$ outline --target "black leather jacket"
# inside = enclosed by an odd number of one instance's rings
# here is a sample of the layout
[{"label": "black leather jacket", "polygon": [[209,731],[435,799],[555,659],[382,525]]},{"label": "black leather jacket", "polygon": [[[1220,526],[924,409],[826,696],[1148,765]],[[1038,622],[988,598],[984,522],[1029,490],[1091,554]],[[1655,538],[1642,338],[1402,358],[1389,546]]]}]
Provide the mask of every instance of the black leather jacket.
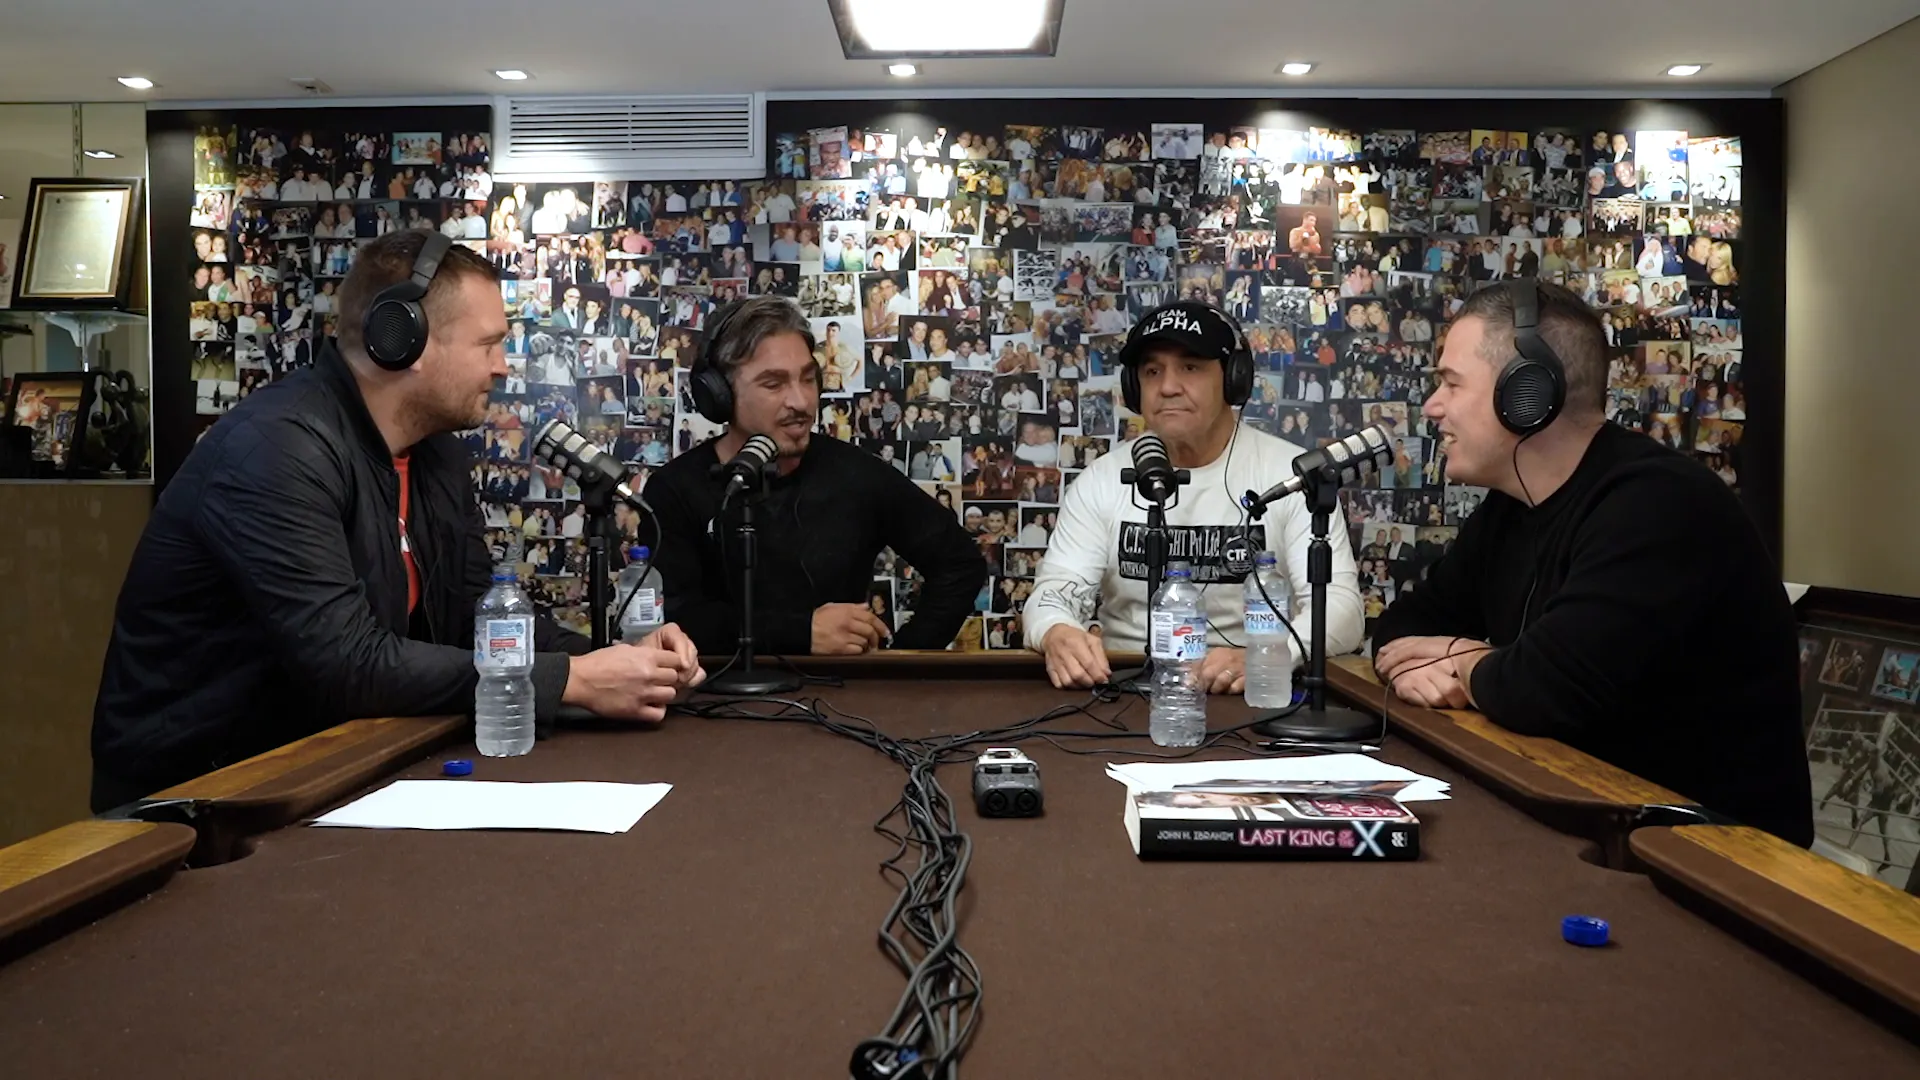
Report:
[{"label": "black leather jacket", "polygon": [[[475,675],[471,650],[475,607],[490,583],[491,570],[465,446],[451,432],[432,436],[411,447],[408,533],[421,579],[421,600],[411,620],[399,524],[399,475],[344,360],[327,348],[316,365],[254,393],[208,431],[158,500],[122,587],[95,707],[91,744],[97,773],[154,791],[356,717],[471,712]],[[554,716],[568,677],[568,653],[585,652],[588,640],[536,620],[535,710],[542,721]]]}]

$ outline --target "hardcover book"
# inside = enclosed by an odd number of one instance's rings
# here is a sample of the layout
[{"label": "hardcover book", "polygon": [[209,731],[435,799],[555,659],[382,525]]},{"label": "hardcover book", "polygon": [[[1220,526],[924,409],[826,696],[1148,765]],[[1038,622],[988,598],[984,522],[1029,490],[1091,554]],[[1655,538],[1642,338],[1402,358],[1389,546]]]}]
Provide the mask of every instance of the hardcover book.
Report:
[{"label": "hardcover book", "polygon": [[1227,781],[1222,783],[1182,785],[1163,791],[1129,791],[1124,820],[1134,851],[1143,859],[1253,858],[1257,859],[1411,861],[1419,856],[1419,820],[1392,797],[1405,783]]}]

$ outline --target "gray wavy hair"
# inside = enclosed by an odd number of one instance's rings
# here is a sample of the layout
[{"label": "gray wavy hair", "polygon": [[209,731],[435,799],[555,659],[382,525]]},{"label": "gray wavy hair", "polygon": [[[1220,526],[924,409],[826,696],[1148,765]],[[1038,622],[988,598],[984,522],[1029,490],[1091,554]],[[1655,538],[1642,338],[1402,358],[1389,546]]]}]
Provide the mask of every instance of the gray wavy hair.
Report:
[{"label": "gray wavy hair", "polygon": [[719,372],[730,379],[743,361],[752,355],[763,342],[779,334],[792,333],[802,337],[810,354],[816,350],[817,343],[808,320],[793,300],[782,296],[758,296],[723,306],[708,322],[710,338],[706,346],[706,361]]}]

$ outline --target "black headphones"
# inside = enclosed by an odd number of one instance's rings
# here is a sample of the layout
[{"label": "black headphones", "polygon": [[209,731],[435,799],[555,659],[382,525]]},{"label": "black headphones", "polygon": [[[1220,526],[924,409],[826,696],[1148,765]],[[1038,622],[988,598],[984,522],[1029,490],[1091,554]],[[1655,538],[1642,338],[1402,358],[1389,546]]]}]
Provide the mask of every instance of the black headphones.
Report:
[{"label": "black headphones", "polygon": [[[1219,316],[1233,332],[1235,345],[1223,362],[1223,395],[1227,404],[1233,407],[1243,406],[1250,399],[1255,377],[1254,359],[1243,330],[1235,319],[1224,311],[1209,307],[1210,311]],[[1121,364],[1120,378],[1123,400],[1128,409],[1137,414],[1141,411],[1141,389],[1137,369],[1133,363]],[[1186,301],[1178,301],[1149,310],[1136,325],[1144,324],[1164,310],[1190,303]]]},{"label": "black headphones", "polygon": [[1496,385],[1494,401],[1498,418],[1508,430],[1524,437],[1536,434],[1550,425],[1562,411],[1565,402],[1566,384],[1563,364],[1551,347],[1539,334],[1539,297],[1537,279],[1519,277],[1506,286],[1512,298],[1515,352],[1501,370]]},{"label": "black headphones", "polygon": [[715,313],[708,325],[708,340],[697,354],[689,374],[689,388],[699,415],[717,424],[731,423],[733,417],[734,399],[730,380],[727,375],[716,367],[713,360],[722,343],[725,328],[748,301],[741,300],[730,303]]},{"label": "black headphones", "polygon": [[426,231],[424,241],[413,266],[409,280],[391,285],[376,295],[368,307],[362,323],[363,344],[368,355],[379,367],[392,372],[411,367],[425,350],[429,334],[428,321],[422,303],[441,262],[452,245],[450,237],[436,231]]}]

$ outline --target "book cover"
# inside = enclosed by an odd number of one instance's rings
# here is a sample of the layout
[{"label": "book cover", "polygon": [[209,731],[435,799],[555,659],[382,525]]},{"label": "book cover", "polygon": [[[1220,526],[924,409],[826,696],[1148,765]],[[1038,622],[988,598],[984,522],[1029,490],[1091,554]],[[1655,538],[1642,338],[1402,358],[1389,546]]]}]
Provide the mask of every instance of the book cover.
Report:
[{"label": "book cover", "polygon": [[1124,821],[1136,854],[1143,859],[1248,858],[1286,860],[1324,860],[1411,861],[1419,856],[1419,820],[1392,797],[1405,783],[1224,781],[1216,783],[1180,785],[1168,791],[1129,791]]}]

